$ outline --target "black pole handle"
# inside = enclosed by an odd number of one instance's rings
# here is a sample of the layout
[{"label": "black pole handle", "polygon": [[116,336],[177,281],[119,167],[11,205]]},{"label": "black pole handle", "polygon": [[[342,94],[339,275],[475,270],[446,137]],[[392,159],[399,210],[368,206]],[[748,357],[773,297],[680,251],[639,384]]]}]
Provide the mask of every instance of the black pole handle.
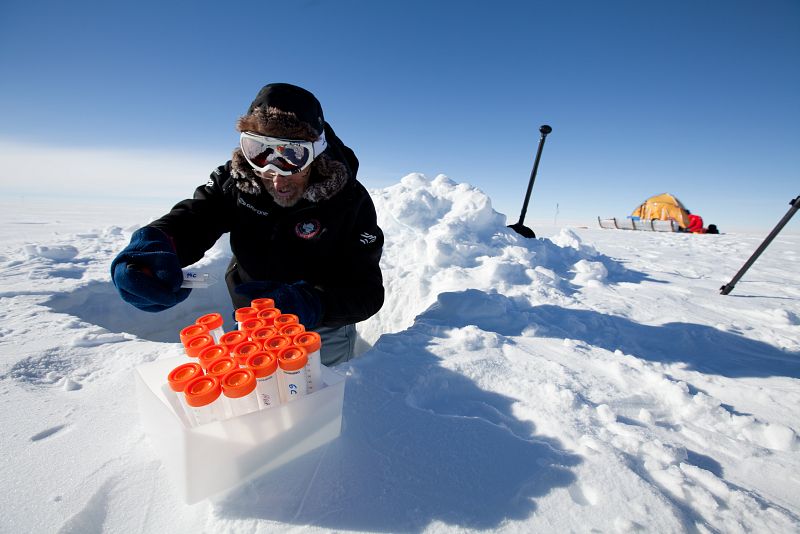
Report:
[{"label": "black pole handle", "polygon": [[733,290],[736,284],[787,223],[800,208],[800,195],[790,202],[791,207],[784,217],[780,221],[738,272],[729,283],[721,287],[720,291],[722,295],[727,295]]},{"label": "black pole handle", "polygon": [[520,216],[517,226],[522,226],[526,215],[532,189],[536,176],[538,167],[546,136],[553,131],[549,125],[544,124],[539,129],[541,135],[535,159],[534,165],[532,169],[526,194]]}]

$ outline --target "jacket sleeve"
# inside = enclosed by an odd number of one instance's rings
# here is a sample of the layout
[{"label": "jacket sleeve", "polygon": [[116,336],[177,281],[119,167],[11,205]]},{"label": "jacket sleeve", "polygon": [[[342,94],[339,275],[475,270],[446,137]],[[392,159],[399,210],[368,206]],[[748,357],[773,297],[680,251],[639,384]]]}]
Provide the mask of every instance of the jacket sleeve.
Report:
[{"label": "jacket sleeve", "polygon": [[322,324],[329,327],[337,327],[365,320],[379,311],[384,301],[384,290],[380,262],[384,240],[383,232],[378,225],[374,205],[365,189],[355,219],[355,223],[350,234],[345,237],[346,241],[341,260],[340,279],[328,286],[322,288],[324,314]]},{"label": "jacket sleeve", "polygon": [[206,183],[195,190],[193,198],[184,200],[175,205],[169,213],[148,225],[159,228],[171,237],[182,266],[193,264],[202,258],[205,252],[213,246],[223,233],[229,232],[231,223],[234,219],[232,200],[224,193],[230,185],[230,161],[228,163],[215,169]]}]

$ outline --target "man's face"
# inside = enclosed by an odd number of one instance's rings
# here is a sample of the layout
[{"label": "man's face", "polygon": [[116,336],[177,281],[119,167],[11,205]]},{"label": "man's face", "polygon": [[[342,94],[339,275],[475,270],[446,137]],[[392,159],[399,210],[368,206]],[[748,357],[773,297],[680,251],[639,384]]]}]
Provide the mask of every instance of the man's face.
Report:
[{"label": "man's face", "polygon": [[266,190],[280,207],[290,207],[295,205],[302,197],[308,185],[311,167],[308,167],[300,172],[295,174],[286,176],[278,174],[271,170],[263,171],[255,171],[255,173],[261,180],[264,185]]}]

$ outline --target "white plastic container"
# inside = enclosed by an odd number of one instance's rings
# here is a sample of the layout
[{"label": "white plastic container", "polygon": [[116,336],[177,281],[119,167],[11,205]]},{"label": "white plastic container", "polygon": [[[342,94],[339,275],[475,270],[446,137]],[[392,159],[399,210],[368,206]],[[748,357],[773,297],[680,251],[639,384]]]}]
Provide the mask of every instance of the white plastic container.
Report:
[{"label": "white plastic container", "polygon": [[266,351],[262,351],[247,357],[246,366],[254,371],[256,378],[256,394],[258,398],[259,409],[264,409],[271,408],[280,404],[280,400],[277,373],[278,366],[276,357],[272,354]]},{"label": "white plastic container", "polygon": [[306,349],[308,361],[306,366],[307,380],[307,389],[309,393],[313,392],[321,382],[321,359],[320,355],[321,345],[321,338],[319,334],[315,332],[304,332],[294,336],[293,341],[294,345]]},{"label": "white plastic container", "polygon": [[223,328],[224,322],[221,313],[210,313],[200,317],[196,320],[196,324],[206,326],[215,343],[220,344],[220,339],[225,332]]},{"label": "white plastic container", "polygon": [[223,393],[227,400],[230,411],[229,416],[234,417],[242,415],[259,410],[258,399],[256,395],[256,377],[253,370],[245,368],[239,368],[231,371],[224,375],[220,381]]},{"label": "white plastic container", "polygon": [[307,381],[306,374],[307,354],[305,349],[301,347],[290,346],[281,349],[277,354],[278,364],[278,381],[280,397],[283,403],[292,402],[307,394]]},{"label": "white plastic container", "polygon": [[163,462],[180,498],[189,505],[224,492],[254,477],[262,476],[340,436],[345,377],[323,366],[322,371],[323,388],[292,403],[193,428],[180,410],[178,400],[163,379],[170,370],[186,360],[182,356],[143,364],[135,369],[140,417],[143,427],[156,452]]}]

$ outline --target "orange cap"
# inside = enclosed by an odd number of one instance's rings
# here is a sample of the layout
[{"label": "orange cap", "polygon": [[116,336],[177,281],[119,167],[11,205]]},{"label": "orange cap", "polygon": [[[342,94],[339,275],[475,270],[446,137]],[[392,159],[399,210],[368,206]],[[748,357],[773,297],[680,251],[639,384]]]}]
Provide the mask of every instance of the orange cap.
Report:
[{"label": "orange cap", "polygon": [[263,319],[255,318],[250,318],[241,322],[240,330],[245,332],[250,338],[253,331],[266,325]]},{"label": "orange cap", "polygon": [[274,324],[280,331],[280,327],[289,324],[295,324],[299,323],[299,316],[292,314],[281,314],[274,318]]},{"label": "orange cap", "polygon": [[208,332],[208,329],[206,325],[193,324],[182,329],[179,334],[180,339],[181,343],[185,345],[187,341],[191,338]]},{"label": "orange cap", "polygon": [[194,378],[187,384],[184,392],[187,404],[193,407],[200,407],[208,405],[217,399],[221,392],[219,380],[214,376],[207,375]]},{"label": "orange cap", "polygon": [[222,357],[229,357],[229,347],[222,345],[212,345],[203,348],[198,354],[198,362],[203,368],[207,369],[209,364],[215,360]]},{"label": "orange cap", "polygon": [[293,371],[299,370],[305,367],[307,363],[307,353],[304,348],[295,346],[290,346],[281,349],[278,353],[278,364],[282,370]]},{"label": "orange cap", "polygon": [[257,318],[263,319],[268,327],[273,324],[275,318],[281,314],[280,310],[276,308],[266,308],[260,310],[257,314]]},{"label": "orange cap", "polygon": [[196,324],[205,325],[208,329],[210,331],[223,326],[223,319],[221,313],[210,313],[200,317],[196,320]]},{"label": "orange cap", "polygon": [[246,396],[256,389],[256,377],[253,369],[244,368],[240,368],[231,371],[224,375],[220,381],[223,392],[226,397],[233,398],[238,398]]},{"label": "orange cap", "polygon": [[247,340],[247,334],[239,330],[233,330],[228,332],[227,332],[220,337],[219,344],[226,345],[230,349],[231,349],[240,343]]},{"label": "orange cap", "polygon": [[298,334],[305,332],[305,328],[302,324],[296,323],[291,323],[283,326],[279,329],[279,333],[286,336],[293,337]]},{"label": "orange cap", "polygon": [[270,298],[258,298],[251,301],[251,307],[261,310],[269,308],[274,308],[274,300]]},{"label": "orange cap", "polygon": [[206,347],[214,344],[214,341],[210,334],[204,333],[188,339],[184,344],[186,354],[191,357],[198,357],[200,351]]},{"label": "orange cap", "polygon": [[180,365],[172,370],[167,377],[170,388],[177,393],[183,392],[188,382],[197,377],[203,375],[203,371],[201,367],[198,363],[191,362]]},{"label": "orange cap", "polygon": [[235,310],[235,320],[240,322],[250,318],[255,318],[258,312],[257,308],[249,307],[242,307]]},{"label": "orange cap", "polygon": [[224,356],[210,362],[207,367],[207,376],[213,376],[220,378],[232,370],[238,368],[236,361],[232,358],[228,356]]},{"label": "orange cap", "polygon": [[294,345],[305,348],[309,354],[320,350],[321,346],[321,336],[316,332],[304,332],[294,336],[293,341]]},{"label": "orange cap", "polygon": [[266,339],[263,346],[264,350],[273,352],[277,353],[281,349],[292,345],[292,340],[290,337],[281,335],[275,335]]},{"label": "orange cap", "polygon": [[263,378],[271,375],[276,371],[278,366],[277,357],[273,354],[266,351],[259,351],[248,356],[246,360],[246,366],[254,371],[256,378]]},{"label": "orange cap", "polygon": [[239,365],[245,365],[246,358],[250,355],[261,350],[261,348],[259,344],[253,341],[244,341],[237,345],[232,349],[231,353]]},{"label": "orange cap", "polygon": [[252,331],[250,335],[251,339],[262,344],[268,338],[273,336],[277,334],[276,328],[269,326],[265,326]]}]

